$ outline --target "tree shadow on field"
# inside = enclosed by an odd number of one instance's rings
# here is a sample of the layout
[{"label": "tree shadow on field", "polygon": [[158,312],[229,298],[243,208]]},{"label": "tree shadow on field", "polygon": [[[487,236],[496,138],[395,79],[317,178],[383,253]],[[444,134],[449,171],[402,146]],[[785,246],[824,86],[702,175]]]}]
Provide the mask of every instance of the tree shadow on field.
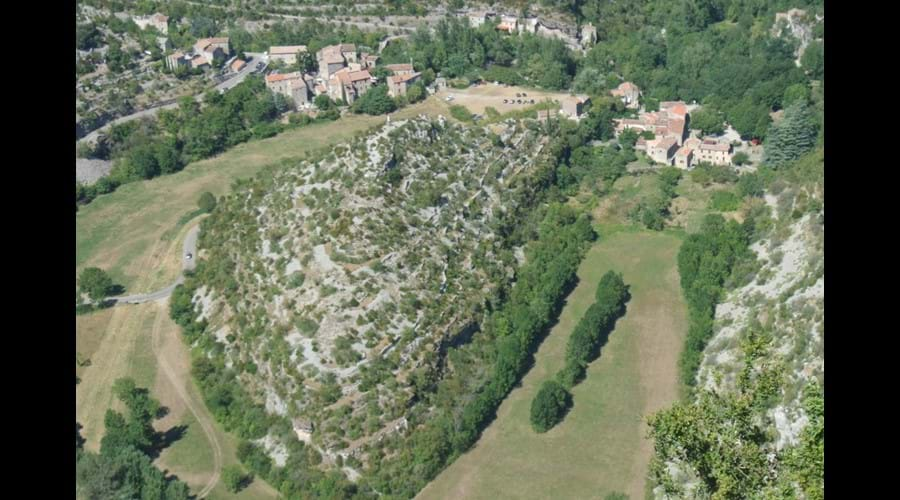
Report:
[{"label": "tree shadow on field", "polygon": [[553,307],[550,313],[550,320],[544,329],[536,335],[532,344],[528,348],[528,354],[523,364],[523,368],[513,388],[520,388],[525,375],[534,367],[536,361],[535,354],[551,331],[558,325],[561,313],[569,301],[570,296],[581,280],[576,274],[565,287],[561,297]]},{"label": "tree shadow on field", "polygon": [[151,458],[158,458],[161,452],[182,438],[187,433],[188,426],[184,425],[176,425],[165,431],[158,432],[154,438],[153,449],[153,453],[150,454]]}]

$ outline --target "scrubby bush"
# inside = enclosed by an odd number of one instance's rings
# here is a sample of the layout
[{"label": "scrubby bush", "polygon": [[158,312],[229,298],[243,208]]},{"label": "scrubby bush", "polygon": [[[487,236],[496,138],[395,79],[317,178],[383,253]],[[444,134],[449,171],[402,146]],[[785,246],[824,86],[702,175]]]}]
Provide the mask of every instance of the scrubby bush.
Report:
[{"label": "scrubby bush", "polygon": [[571,405],[571,396],[563,386],[554,380],[547,380],[541,386],[532,403],[530,413],[530,421],[534,430],[539,433],[545,432],[560,422]]}]

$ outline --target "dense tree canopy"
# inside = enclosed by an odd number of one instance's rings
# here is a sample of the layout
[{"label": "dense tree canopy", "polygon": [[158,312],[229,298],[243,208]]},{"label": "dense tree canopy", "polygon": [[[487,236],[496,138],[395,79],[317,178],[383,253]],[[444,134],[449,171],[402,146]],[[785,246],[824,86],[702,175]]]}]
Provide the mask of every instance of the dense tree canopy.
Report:
[{"label": "dense tree canopy", "polygon": [[80,275],[79,280],[79,284],[81,291],[85,293],[93,300],[98,301],[107,297],[113,290],[113,282],[106,272],[99,268],[91,267],[83,270]]},{"label": "dense tree canopy", "polygon": [[547,380],[541,386],[532,402],[530,413],[530,421],[535,431],[539,433],[545,432],[561,421],[571,404],[571,396],[563,386],[554,380]]},{"label": "dense tree canopy", "polygon": [[780,167],[797,159],[809,151],[815,146],[817,135],[817,125],[806,103],[802,101],[796,101],[786,110],[781,121],[770,128],[770,132],[765,142],[765,162],[774,167]]}]

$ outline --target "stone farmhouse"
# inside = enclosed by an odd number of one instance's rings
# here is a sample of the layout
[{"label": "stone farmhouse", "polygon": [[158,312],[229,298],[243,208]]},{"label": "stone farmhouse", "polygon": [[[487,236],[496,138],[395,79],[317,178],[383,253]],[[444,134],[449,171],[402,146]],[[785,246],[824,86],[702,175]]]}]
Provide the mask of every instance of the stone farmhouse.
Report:
[{"label": "stone farmhouse", "polygon": [[[196,67],[203,64],[211,64],[216,57],[223,59],[227,58],[231,52],[229,38],[225,37],[219,37],[215,38],[207,38],[198,40],[193,46],[195,58],[192,58],[192,64]],[[196,63],[194,60],[196,58],[202,58],[202,60],[198,59]]]},{"label": "stone farmhouse", "polygon": [[610,91],[610,94],[621,99],[628,109],[638,109],[640,106],[639,99],[641,95],[641,91],[636,85],[631,82],[624,82],[617,87],[617,88]]},{"label": "stone farmhouse", "polygon": [[[325,47],[320,50],[316,53],[319,69],[318,77],[324,81],[327,81],[336,72],[349,65],[360,63],[357,50],[356,46],[352,44],[339,44]],[[367,62],[372,59],[368,54],[365,54]],[[360,64],[360,68],[355,70],[362,69]]]},{"label": "stone farmhouse", "polygon": [[343,99],[348,105],[353,103],[357,98],[363,95],[372,86],[374,79],[367,70],[353,71],[349,68],[342,68],[331,75],[327,82],[327,91],[330,98],[334,100]]},{"label": "stone farmhouse", "polygon": [[269,48],[268,55],[270,61],[279,61],[287,65],[292,65],[296,63],[298,53],[303,53],[307,52],[307,46],[303,45],[296,45],[292,46],[273,46]]},{"label": "stone farmhouse", "polygon": [[674,165],[679,168],[688,169],[698,163],[706,163],[726,166],[731,164],[733,150],[731,144],[726,142],[721,142],[715,139],[709,138],[702,139],[690,138],[684,142],[684,144],[676,153],[674,160]]},{"label": "stone farmhouse", "polygon": [[648,155],[654,162],[671,164],[671,159],[678,149],[678,142],[673,136],[667,136],[658,140],[648,141],[647,148]]},{"label": "stone farmhouse", "polygon": [[409,86],[410,86],[420,79],[421,73],[415,72],[405,73],[392,75],[387,77],[388,93],[391,97],[406,95]]},{"label": "stone farmhouse", "polygon": [[308,106],[310,89],[313,83],[313,78],[308,75],[304,75],[299,72],[294,72],[283,74],[269,74],[265,78],[267,88],[273,92],[292,99],[297,109]]},{"label": "stone farmhouse", "polygon": [[211,38],[201,39],[196,42],[193,47],[193,52],[186,54],[179,50],[165,57],[165,64],[167,68],[174,71],[178,66],[189,66],[193,69],[209,67],[217,56],[221,59],[225,59],[231,54],[229,38],[225,37],[220,38]]}]

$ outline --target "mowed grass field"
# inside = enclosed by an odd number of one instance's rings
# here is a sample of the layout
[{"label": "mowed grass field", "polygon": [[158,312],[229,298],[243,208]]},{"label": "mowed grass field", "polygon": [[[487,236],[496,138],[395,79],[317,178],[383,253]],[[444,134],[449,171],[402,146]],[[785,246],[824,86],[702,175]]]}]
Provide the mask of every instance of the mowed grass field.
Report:
[{"label": "mowed grass field", "polygon": [[[676,260],[681,238],[670,232],[656,233],[619,225],[599,227],[599,238],[578,269],[579,283],[569,297],[558,321],[538,350],[533,368],[499,408],[496,420],[488,427],[475,447],[456,461],[418,495],[422,499],[486,499],[509,498],[601,499],[611,492],[623,492],[633,499],[643,499],[652,444],[647,438],[646,416],[672,403],[679,393],[676,365],[687,329],[687,310],[680,289]],[[552,376],[563,366],[566,342],[572,330],[592,302],[599,278],[609,269],[622,272],[632,294],[625,316],[620,319],[598,358],[589,365],[586,379],[573,389],[574,406],[562,423],[545,434],[535,434],[529,423],[530,404],[541,383]]]}]

